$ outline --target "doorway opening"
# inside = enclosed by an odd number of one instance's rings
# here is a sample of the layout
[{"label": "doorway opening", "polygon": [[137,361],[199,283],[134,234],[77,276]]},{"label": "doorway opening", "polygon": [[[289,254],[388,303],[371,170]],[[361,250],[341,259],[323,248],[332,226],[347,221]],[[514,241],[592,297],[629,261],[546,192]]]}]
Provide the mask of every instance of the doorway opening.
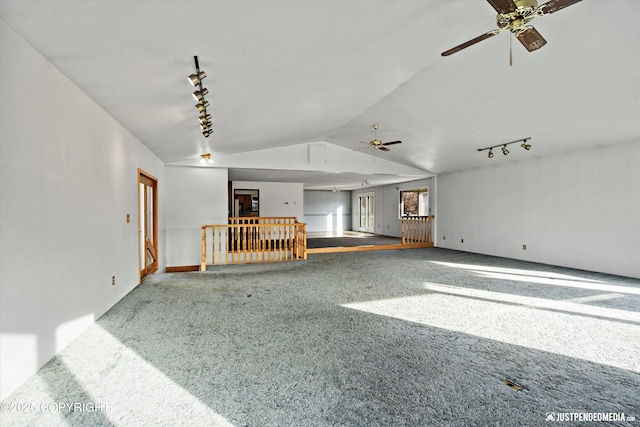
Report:
[{"label": "doorway opening", "polygon": [[359,231],[374,233],[375,231],[375,220],[374,216],[375,212],[375,206],[374,193],[370,193],[366,194],[362,194],[358,196],[359,202]]},{"label": "doorway opening", "polygon": [[233,209],[234,217],[259,217],[259,205],[260,207],[259,198],[259,189],[234,189],[234,204]]},{"label": "doorway opening", "polygon": [[139,201],[138,213],[139,249],[138,254],[139,276],[139,284],[143,277],[158,270],[158,203],[157,178],[139,169],[138,170],[138,203]]}]

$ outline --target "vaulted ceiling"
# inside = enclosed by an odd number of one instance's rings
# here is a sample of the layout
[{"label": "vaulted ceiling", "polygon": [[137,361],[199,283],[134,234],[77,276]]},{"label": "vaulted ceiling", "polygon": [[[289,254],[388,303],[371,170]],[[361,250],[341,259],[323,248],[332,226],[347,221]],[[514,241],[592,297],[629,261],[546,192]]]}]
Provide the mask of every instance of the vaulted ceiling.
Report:
[{"label": "vaulted ceiling", "polygon": [[[448,57],[440,56],[444,51],[496,27],[496,12],[486,0],[358,1],[211,1],[1,0],[0,17],[39,52],[167,164],[197,165],[201,153],[212,153],[216,167],[229,167],[230,179],[303,182],[306,188],[359,188],[364,178],[374,185],[561,154],[581,149],[640,140],[640,3],[636,0],[584,0],[551,15],[537,17],[532,23],[548,42],[544,47],[530,53],[506,31]],[[202,81],[207,88],[214,133],[207,139],[201,133],[187,76],[195,72],[195,55],[208,77]],[[476,149],[531,136],[531,152],[513,145],[507,157],[498,151],[492,160]],[[373,124],[378,124],[377,139],[404,141],[387,152],[366,148],[360,143],[374,138]],[[317,163],[299,154],[313,152],[312,146],[329,148],[332,157]],[[513,43],[513,66],[509,65],[510,43]]]}]

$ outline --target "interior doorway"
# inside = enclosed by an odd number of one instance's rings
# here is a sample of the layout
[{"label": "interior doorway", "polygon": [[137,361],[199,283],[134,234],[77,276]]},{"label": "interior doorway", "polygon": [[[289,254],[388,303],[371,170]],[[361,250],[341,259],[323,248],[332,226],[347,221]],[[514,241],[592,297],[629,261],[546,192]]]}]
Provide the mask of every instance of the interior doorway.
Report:
[{"label": "interior doorway", "polygon": [[358,231],[373,233],[375,232],[375,198],[374,193],[369,193],[365,194],[358,195],[359,203],[359,227]]},{"label": "interior doorway", "polygon": [[259,189],[234,189],[234,195],[233,216],[238,217],[259,217]]},{"label": "interior doorway", "polygon": [[138,253],[139,277],[140,281],[145,275],[150,274],[158,270],[158,205],[157,178],[139,169],[138,180],[138,198],[139,204],[138,213],[139,249]]}]

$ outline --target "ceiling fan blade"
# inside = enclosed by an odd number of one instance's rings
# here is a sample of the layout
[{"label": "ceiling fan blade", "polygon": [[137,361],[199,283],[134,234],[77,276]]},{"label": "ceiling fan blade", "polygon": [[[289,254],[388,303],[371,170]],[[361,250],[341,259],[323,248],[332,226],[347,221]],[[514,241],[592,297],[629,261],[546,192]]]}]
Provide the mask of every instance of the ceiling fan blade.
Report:
[{"label": "ceiling fan blade", "polygon": [[382,146],[380,146],[376,147],[376,148],[382,151],[390,151],[390,149],[386,147]]},{"label": "ceiling fan blade", "polygon": [[519,40],[529,52],[536,50],[542,47],[547,43],[545,39],[540,35],[534,27],[530,26],[523,28],[523,30],[518,32],[516,36]]},{"label": "ceiling fan blade", "polygon": [[582,0],[552,0],[548,2],[541,5],[538,9],[543,14],[551,14]]},{"label": "ceiling fan blade", "polygon": [[393,142],[388,142],[381,144],[384,146],[398,144],[403,142],[401,141],[391,141]]},{"label": "ceiling fan blade", "polygon": [[516,11],[517,7],[513,0],[487,0],[496,11],[501,14],[506,14]]},{"label": "ceiling fan blade", "polygon": [[486,33],[473,39],[459,45],[453,48],[442,53],[441,56],[448,56],[475,44],[479,42],[489,38],[499,33],[502,29],[497,29]]}]

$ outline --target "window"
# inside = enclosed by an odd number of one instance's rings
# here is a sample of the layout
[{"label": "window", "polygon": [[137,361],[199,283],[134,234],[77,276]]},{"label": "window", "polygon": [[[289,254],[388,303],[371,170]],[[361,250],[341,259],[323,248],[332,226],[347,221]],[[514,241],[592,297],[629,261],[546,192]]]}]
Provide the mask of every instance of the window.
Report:
[{"label": "window", "polygon": [[401,190],[399,193],[400,196],[399,205],[400,218],[406,217],[423,216],[429,215],[429,205],[428,188],[421,188],[423,189]]}]

